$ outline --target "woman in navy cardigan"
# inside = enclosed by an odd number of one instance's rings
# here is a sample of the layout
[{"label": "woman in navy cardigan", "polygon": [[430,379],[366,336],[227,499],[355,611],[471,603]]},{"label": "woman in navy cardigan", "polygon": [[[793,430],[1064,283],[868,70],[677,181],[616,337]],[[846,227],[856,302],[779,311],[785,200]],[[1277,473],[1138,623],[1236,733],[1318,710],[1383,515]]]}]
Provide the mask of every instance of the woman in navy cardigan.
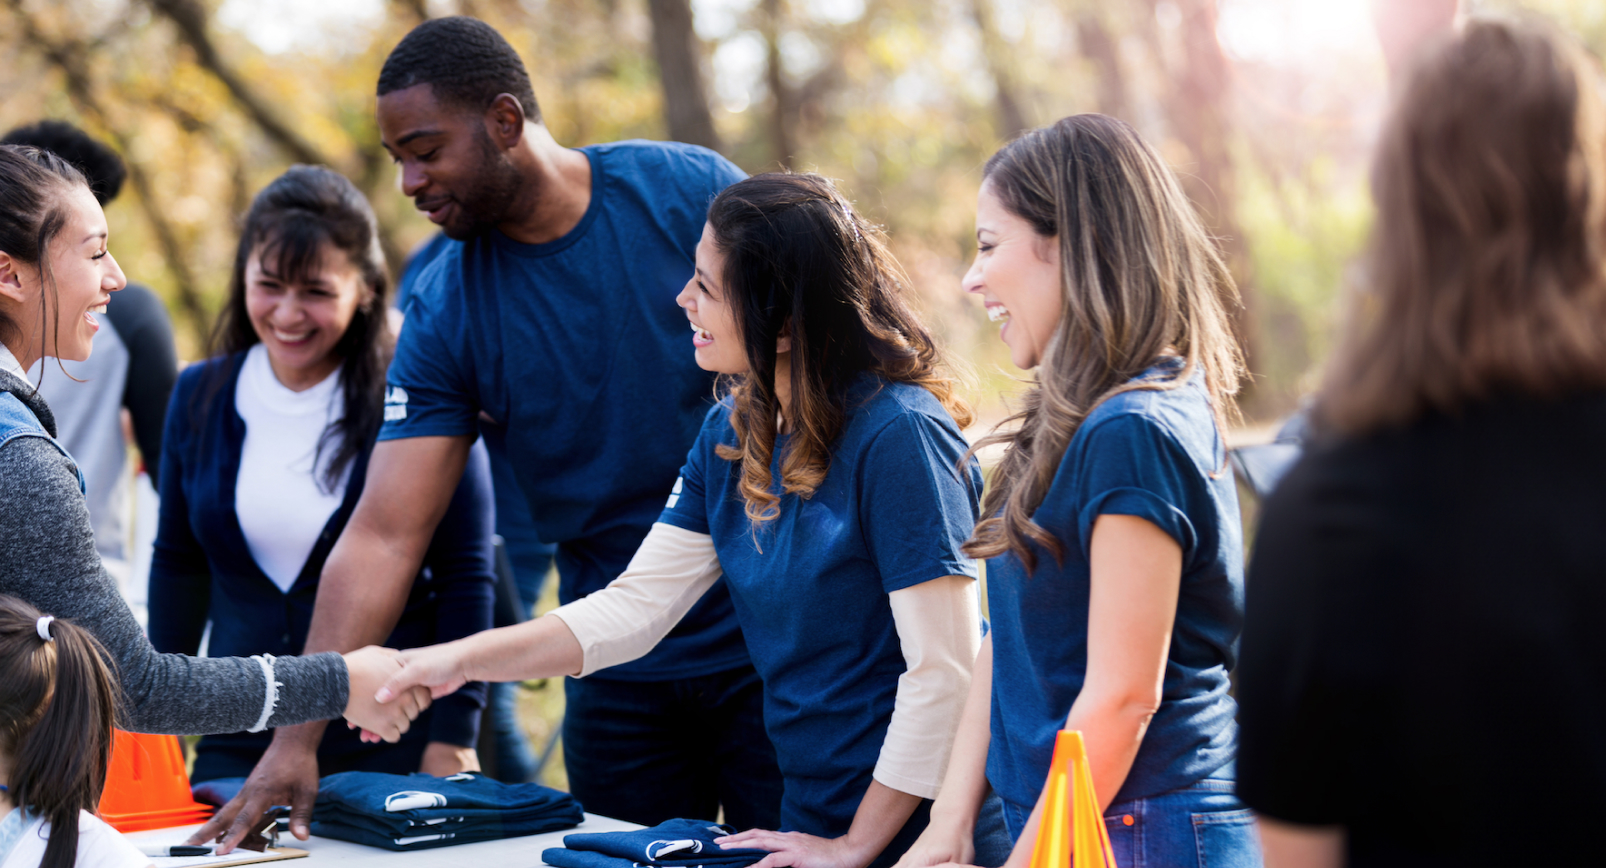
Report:
[{"label": "woman in navy cardigan", "polygon": [[[381,421],[385,369],[393,342],[385,317],[388,282],[369,204],[347,180],[327,169],[297,165],[264,189],[254,200],[237,252],[230,297],[214,336],[217,356],[182,372],[169,407],[160,482],[161,508],[149,583],[150,640],[161,651],[195,654],[210,620],[209,655],[298,655],[306,639],[322,567],[360,498],[369,456]],[[492,626],[492,490],[484,447],[477,444],[461,482],[432,542],[401,619],[386,644],[397,649],[424,646],[470,635]],[[485,688],[475,685],[434,703],[396,744],[366,744],[347,727],[330,726],[318,753],[320,775],[351,770],[445,774],[478,768],[474,751]],[[198,746],[192,781],[211,784],[212,799],[228,798],[269,747],[271,731],[205,736]]]}]

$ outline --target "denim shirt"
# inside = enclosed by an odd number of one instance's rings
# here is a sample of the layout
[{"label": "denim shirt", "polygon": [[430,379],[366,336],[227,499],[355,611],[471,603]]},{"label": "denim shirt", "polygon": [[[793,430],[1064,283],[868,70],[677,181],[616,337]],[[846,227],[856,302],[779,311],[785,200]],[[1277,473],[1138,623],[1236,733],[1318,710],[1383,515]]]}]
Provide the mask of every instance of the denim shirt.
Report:
[{"label": "denim shirt", "polygon": [[87,491],[85,479],[75,460],[60,442],[48,432],[38,418],[17,398],[8,392],[0,393],[0,448],[18,437],[35,437],[46,440],[72,462],[78,480],[81,493]]}]

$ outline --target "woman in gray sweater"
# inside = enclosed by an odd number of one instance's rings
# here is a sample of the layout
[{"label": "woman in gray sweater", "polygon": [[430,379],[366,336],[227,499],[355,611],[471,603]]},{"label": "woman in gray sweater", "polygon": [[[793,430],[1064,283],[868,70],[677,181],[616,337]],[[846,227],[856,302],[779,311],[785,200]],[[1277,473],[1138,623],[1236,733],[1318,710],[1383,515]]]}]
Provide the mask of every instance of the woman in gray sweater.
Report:
[{"label": "woman in gray sweater", "polygon": [[413,695],[398,713],[371,701],[377,687],[399,666],[385,649],[373,649],[342,655],[205,659],[155,652],[98,559],[78,467],[56,440],[55,419],[23,373],[42,357],[86,360],[99,325],[93,317],[127,281],[107,248],[107,221],[81,173],[58,157],[31,147],[0,146],[0,592],[21,598],[47,614],[71,620],[95,635],[111,653],[126,700],[122,727],[141,732],[202,734],[250,731],[342,716],[394,742],[428,702],[427,691]]}]

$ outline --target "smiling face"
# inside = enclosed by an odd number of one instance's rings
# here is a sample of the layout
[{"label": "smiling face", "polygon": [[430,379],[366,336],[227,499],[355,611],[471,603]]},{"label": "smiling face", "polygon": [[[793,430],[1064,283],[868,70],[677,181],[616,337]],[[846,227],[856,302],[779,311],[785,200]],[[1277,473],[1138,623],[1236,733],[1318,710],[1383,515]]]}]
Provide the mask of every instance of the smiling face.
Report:
[{"label": "smiling face", "polygon": [[387,93],[377,100],[377,117],[383,145],[401,169],[401,189],[448,237],[465,241],[502,223],[520,191],[521,177],[509,159],[494,143],[489,125],[495,122],[492,112],[474,112],[438,101],[431,86],[424,84]]},{"label": "smiling face", "polygon": [[726,259],[715,243],[712,228],[707,223],[696,249],[694,274],[675,300],[686,312],[693,330],[692,340],[697,364],[704,370],[722,374],[741,374],[749,370],[749,361],[734,314],[721,281]]},{"label": "smiling face", "polygon": [[990,319],[1004,322],[999,335],[1009,348],[1012,362],[1021,369],[1036,368],[1064,313],[1058,239],[1039,235],[1029,222],[1009,211],[995,194],[990,183],[983,182],[979,196],[977,219],[977,257],[961,283],[966,291],[981,295]]},{"label": "smiling face", "polygon": [[21,337],[28,344],[11,349],[25,369],[44,355],[71,361],[85,361],[92,353],[94,336],[100,327],[92,313],[104,314],[112,293],[126,286],[126,278],[107,248],[108,234],[107,222],[102,209],[87,187],[77,184],[61,193],[65,221],[46,249],[54,292],[50,294],[41,266],[20,262],[6,255],[0,267],[0,298],[4,299],[7,314],[17,323],[46,323],[40,336],[27,332]]},{"label": "smiling face", "polygon": [[264,244],[253,249],[245,267],[245,304],[252,327],[267,350],[272,368],[280,383],[297,392],[321,382],[342,364],[336,348],[369,291],[356,265],[343,252],[327,242],[322,244],[315,264],[297,281],[275,273],[273,256],[264,264]]}]

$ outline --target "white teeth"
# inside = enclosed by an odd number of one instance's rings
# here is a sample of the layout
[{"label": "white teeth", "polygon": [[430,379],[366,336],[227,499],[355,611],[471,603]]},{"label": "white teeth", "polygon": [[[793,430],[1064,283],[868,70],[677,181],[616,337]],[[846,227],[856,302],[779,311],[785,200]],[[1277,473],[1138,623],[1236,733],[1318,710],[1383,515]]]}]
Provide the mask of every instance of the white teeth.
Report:
[{"label": "white teeth", "polygon": [[995,322],[1003,321],[1009,319],[1009,313],[1007,309],[1001,305],[989,306],[986,309],[989,320]]},{"label": "white teeth", "polygon": [[713,341],[713,336],[706,330],[694,324],[689,325],[698,338],[707,341]]},{"label": "white teeth", "polygon": [[90,312],[104,314],[107,312],[107,304],[104,303],[90,308]]},{"label": "white teeth", "polygon": [[277,339],[283,342],[291,343],[298,342],[306,338],[310,332],[305,332],[292,334],[275,330],[274,334]]}]

